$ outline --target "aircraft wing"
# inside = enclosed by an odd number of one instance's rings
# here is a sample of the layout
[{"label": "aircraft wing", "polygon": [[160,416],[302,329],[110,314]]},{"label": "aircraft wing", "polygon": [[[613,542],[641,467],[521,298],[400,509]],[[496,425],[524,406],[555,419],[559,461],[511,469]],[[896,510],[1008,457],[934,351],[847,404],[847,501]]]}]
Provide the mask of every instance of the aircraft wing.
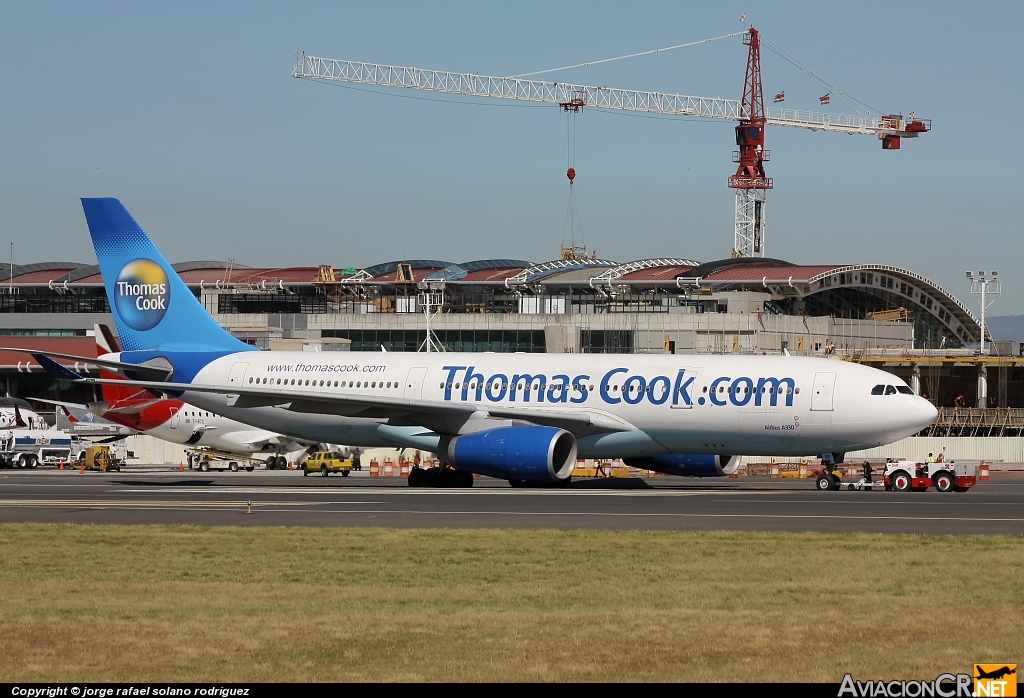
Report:
[{"label": "aircraft wing", "polygon": [[505,418],[528,421],[540,425],[562,428],[578,436],[604,432],[630,431],[635,428],[632,424],[613,415],[600,411],[587,409],[569,410],[534,409],[523,407],[507,406],[498,408],[486,407],[487,415],[498,418]]},{"label": "aircraft wing", "polygon": [[629,431],[636,427],[626,421],[599,410],[577,409],[573,410],[510,406],[479,406],[473,403],[461,403],[372,395],[240,386],[224,386],[132,380],[120,380],[85,378],[82,383],[132,385],[159,393],[201,392],[226,395],[230,407],[250,407],[277,406],[296,412],[392,420],[392,423],[424,426],[438,433],[454,435],[471,415],[480,412],[495,418],[520,420],[540,425],[563,428],[577,436],[606,432]]},{"label": "aircraft wing", "polygon": [[254,430],[250,432],[234,432],[224,435],[224,439],[234,443],[241,447],[249,448],[254,452],[258,452],[269,446],[291,446],[293,450],[310,446],[316,442],[298,440],[291,437],[268,433],[262,430]]}]

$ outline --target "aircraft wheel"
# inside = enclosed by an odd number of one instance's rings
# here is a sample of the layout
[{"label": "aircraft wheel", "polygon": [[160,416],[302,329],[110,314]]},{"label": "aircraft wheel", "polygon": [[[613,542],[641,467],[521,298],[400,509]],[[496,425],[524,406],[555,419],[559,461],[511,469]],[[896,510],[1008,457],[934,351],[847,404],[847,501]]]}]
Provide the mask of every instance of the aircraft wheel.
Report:
[{"label": "aircraft wheel", "polygon": [[831,475],[832,483],[831,489],[834,491],[840,490],[841,486],[841,481],[839,477],[835,475]]},{"label": "aircraft wheel", "polygon": [[277,465],[278,469],[284,470],[288,469],[288,465],[287,458],[283,456],[278,456],[277,461]]},{"label": "aircraft wheel", "polygon": [[464,486],[463,473],[451,468],[442,469],[440,485],[444,487],[457,487]]},{"label": "aircraft wheel", "polygon": [[831,490],[832,482],[830,476],[824,474],[819,476],[816,480],[816,488],[821,491]]}]

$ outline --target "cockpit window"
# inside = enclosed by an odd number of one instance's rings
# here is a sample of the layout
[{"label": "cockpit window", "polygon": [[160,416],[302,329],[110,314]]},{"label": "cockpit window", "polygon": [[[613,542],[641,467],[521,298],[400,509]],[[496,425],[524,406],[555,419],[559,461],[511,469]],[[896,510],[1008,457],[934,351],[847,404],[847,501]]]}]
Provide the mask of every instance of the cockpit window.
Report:
[{"label": "cockpit window", "polygon": [[906,386],[897,386],[898,393],[909,395],[915,395],[912,389]]},{"label": "cockpit window", "polygon": [[885,391],[885,385],[877,385],[872,388],[871,393],[873,395],[883,395]]},{"label": "cockpit window", "polygon": [[888,395],[897,394],[897,391],[895,387],[891,385],[887,385],[886,388],[885,394]]}]

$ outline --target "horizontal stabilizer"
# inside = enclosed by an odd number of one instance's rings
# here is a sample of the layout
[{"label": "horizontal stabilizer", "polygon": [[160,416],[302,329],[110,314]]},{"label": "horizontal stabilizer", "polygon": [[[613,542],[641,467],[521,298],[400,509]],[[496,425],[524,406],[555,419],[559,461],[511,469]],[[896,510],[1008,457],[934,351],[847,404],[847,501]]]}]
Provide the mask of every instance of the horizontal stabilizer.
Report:
[{"label": "horizontal stabilizer", "polygon": [[54,352],[41,352],[32,349],[0,347],[0,350],[31,354],[34,357],[41,355],[54,359],[64,359],[109,370],[123,376],[146,380],[162,380],[168,378],[173,372],[173,367],[166,365],[158,365],[136,364],[92,357],[86,357]]}]

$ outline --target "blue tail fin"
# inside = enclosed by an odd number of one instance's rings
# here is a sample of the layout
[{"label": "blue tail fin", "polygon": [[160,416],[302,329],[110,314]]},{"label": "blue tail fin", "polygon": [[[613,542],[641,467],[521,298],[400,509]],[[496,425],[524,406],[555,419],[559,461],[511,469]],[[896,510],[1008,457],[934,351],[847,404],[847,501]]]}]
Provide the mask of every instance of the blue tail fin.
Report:
[{"label": "blue tail fin", "polygon": [[185,352],[246,351],[254,348],[237,339],[217,324],[181,279],[119,200],[112,198],[83,198],[82,203],[120,339],[125,351],[155,350]]}]

